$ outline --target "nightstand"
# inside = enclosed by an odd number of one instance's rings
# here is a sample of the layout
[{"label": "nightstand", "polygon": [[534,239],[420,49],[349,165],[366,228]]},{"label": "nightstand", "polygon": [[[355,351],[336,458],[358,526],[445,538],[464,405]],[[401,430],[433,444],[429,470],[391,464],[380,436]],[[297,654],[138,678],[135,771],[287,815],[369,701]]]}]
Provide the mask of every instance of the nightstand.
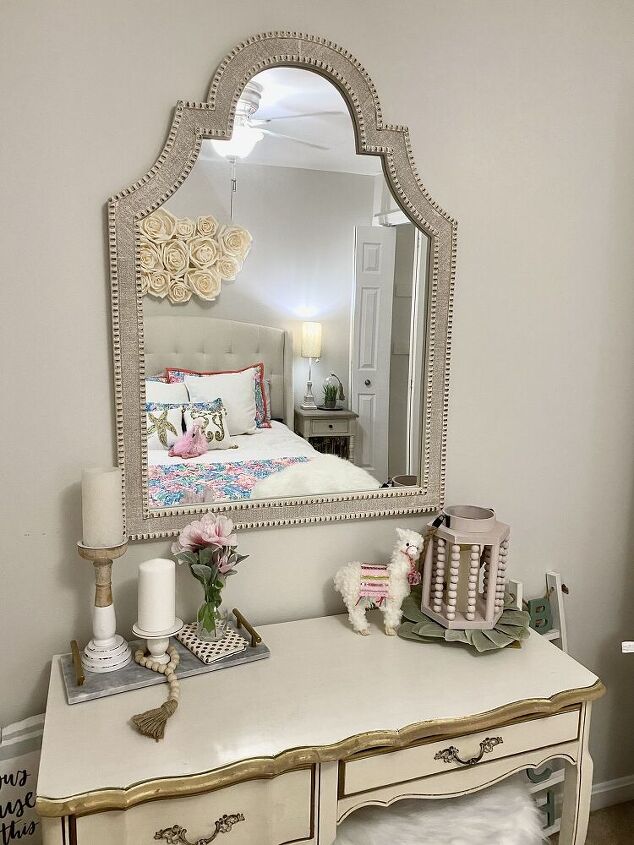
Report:
[{"label": "nightstand", "polygon": [[318,451],[325,454],[332,454],[353,462],[354,458],[354,442],[356,434],[358,414],[348,409],[340,410],[303,409],[296,406],[295,411],[295,432],[308,441]]}]

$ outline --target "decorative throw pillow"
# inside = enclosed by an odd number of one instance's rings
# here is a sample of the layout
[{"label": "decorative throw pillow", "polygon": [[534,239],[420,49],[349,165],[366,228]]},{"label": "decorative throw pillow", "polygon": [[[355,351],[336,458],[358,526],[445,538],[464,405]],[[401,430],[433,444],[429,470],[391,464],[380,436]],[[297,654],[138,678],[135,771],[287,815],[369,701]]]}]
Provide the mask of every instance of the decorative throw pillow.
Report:
[{"label": "decorative throw pillow", "polygon": [[270,385],[264,377],[264,365],[262,361],[236,371],[196,371],[174,368],[166,368],[166,375],[170,384],[183,383],[188,376],[195,377],[232,374],[253,370],[255,408],[256,406],[255,423],[258,428],[270,428],[271,415],[270,410]]},{"label": "decorative throw pillow", "polygon": [[164,372],[153,376],[147,376],[145,381],[149,382],[168,383],[168,379]]},{"label": "decorative throw pillow", "polygon": [[183,409],[180,404],[169,404],[154,402],[148,402],[145,407],[146,415],[147,439],[147,446],[149,450],[168,450],[182,433]]},{"label": "decorative throw pillow", "polygon": [[208,376],[185,376],[185,385],[188,391],[191,403],[209,403],[217,399],[221,399],[227,414],[230,435],[251,434],[257,431],[255,420],[256,409],[253,385],[253,371],[249,369],[240,372],[219,374]]},{"label": "decorative throw pillow", "polygon": [[[271,400],[270,396],[271,384],[270,379],[265,379],[263,383],[264,385],[264,398],[266,410],[265,413],[265,423],[258,427],[271,427]],[[257,406],[257,400],[256,402],[256,408]]]},{"label": "decorative throw pillow", "polygon": [[239,447],[231,439],[227,422],[227,413],[221,399],[207,403],[191,403],[183,407],[186,431],[190,431],[195,420],[202,422],[201,429],[206,438],[208,450],[234,449]]},{"label": "decorative throw pillow", "polygon": [[150,403],[173,404],[189,403],[189,396],[186,388],[184,384],[180,384],[164,383],[146,379],[145,384],[146,398],[146,402]]}]

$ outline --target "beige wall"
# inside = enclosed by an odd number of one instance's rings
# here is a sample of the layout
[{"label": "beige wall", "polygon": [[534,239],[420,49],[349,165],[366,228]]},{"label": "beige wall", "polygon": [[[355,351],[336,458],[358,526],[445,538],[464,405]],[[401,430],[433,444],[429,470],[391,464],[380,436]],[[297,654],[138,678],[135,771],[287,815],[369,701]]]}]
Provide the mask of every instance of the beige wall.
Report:
[{"label": "beige wall", "polygon": [[[44,703],[49,654],[87,636],[90,573],[73,549],[80,532],[77,481],[82,465],[113,459],[113,425],[103,204],[108,195],[142,175],[159,153],[175,100],[204,98],[212,72],[227,50],[250,33],[278,27],[320,33],[350,49],[368,69],[382,98],[386,121],[408,123],[421,174],[432,193],[460,222],[449,439],[448,499],[492,503],[513,527],[512,571],[536,593],[546,567],[559,567],[572,592],[568,600],[571,651],[606,680],[610,693],[597,707],[592,741],[598,781],[626,775],[634,769],[630,719],[634,688],[634,664],[619,654],[619,641],[634,632],[632,388],[634,285],[632,163],[632,2],[544,0],[403,0],[389,4],[375,0],[276,0],[221,3],[210,0],[111,0],[104,2],[5,0],[0,8],[0,72],[3,114],[0,229],[3,396],[1,631],[3,635],[0,724],[39,711]],[[231,587],[231,597],[258,622],[332,611],[338,607],[327,580],[340,560],[385,553],[393,525],[375,522],[251,533],[242,544],[253,555]],[[127,632],[134,617],[134,569],[141,557],[166,551],[164,542],[137,546],[115,567],[121,629]]]}]

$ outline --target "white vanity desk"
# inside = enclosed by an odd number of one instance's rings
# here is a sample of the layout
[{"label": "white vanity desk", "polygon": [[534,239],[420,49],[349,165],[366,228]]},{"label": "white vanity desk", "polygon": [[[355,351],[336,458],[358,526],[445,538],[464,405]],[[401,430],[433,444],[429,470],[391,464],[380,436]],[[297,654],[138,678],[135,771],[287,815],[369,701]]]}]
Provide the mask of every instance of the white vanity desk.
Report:
[{"label": "white vanity desk", "polygon": [[[478,657],[462,647],[436,644],[425,645],[386,636],[373,625],[371,637],[354,636],[342,616],[264,626],[259,631],[271,650],[271,659],[183,680],[180,706],[160,744],[139,735],[128,724],[131,715],[159,705],[166,696],[162,685],[73,706],[66,704],[58,657],[53,660],[36,807],[43,818],[44,845],[140,845],[156,841],[157,832],[180,825],[187,833],[162,836],[167,843],[208,841],[223,814],[243,814],[245,818],[215,840],[230,845],[278,845],[301,842],[328,845],[335,840],[337,823],[365,803],[387,805],[405,796],[449,796],[471,791],[558,756],[567,761],[560,845],[581,845],[585,840],[593,767],[587,748],[591,703],[605,691],[597,677],[535,633],[521,648]],[[437,756],[452,745],[465,760],[486,748],[479,763],[466,766]],[[487,738],[502,739],[488,750]]]}]

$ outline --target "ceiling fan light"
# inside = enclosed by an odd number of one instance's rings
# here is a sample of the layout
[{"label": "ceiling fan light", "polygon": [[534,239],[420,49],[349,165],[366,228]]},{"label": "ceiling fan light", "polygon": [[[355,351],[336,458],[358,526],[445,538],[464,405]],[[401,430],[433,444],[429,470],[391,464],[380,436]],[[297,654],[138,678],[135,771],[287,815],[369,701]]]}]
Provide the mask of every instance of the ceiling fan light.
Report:
[{"label": "ceiling fan light", "polygon": [[246,125],[235,125],[233,131],[232,137],[226,141],[212,140],[212,145],[215,151],[220,155],[226,158],[245,158],[249,156],[253,150],[255,146],[264,136],[262,131],[256,128]]}]

